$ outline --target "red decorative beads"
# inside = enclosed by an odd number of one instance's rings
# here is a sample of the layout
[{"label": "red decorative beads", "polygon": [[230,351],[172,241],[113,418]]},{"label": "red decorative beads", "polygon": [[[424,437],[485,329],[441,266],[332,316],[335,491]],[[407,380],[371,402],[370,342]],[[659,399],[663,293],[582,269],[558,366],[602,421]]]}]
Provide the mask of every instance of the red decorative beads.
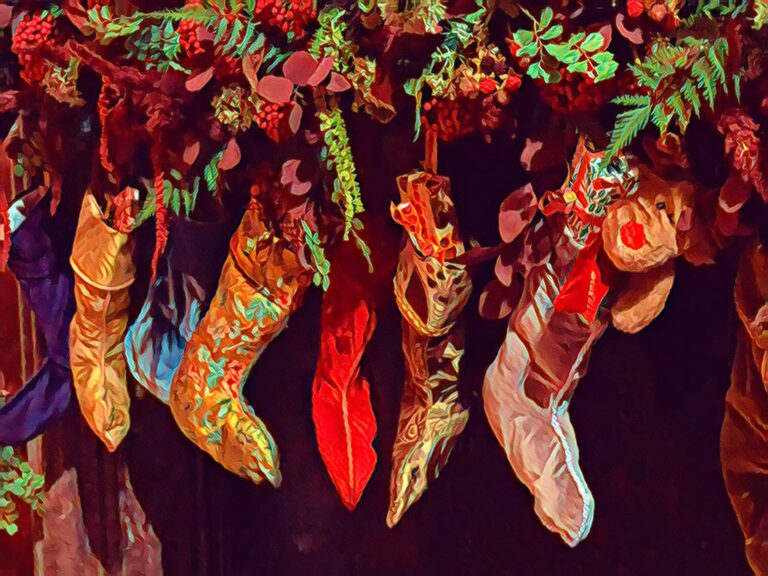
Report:
[{"label": "red decorative beads", "polygon": [[480,131],[487,134],[498,128],[501,117],[501,110],[494,102],[492,97],[484,97],[470,98],[462,96],[455,99],[434,99],[424,105],[424,114],[421,119],[425,126],[434,131],[437,137],[441,140],[449,142],[476,131]]},{"label": "red decorative beads", "polygon": [[255,12],[265,23],[287,35],[291,33],[295,36],[302,36],[305,30],[305,26],[317,17],[313,0],[257,0]]},{"label": "red decorative beads", "polygon": [[270,139],[277,143],[284,141],[290,134],[288,123],[289,104],[283,104],[271,103],[262,101],[259,105],[255,120],[259,128],[263,130]]},{"label": "red decorative beads", "polygon": [[576,114],[589,112],[604,105],[618,94],[627,92],[632,89],[633,77],[625,75],[608,79],[597,83],[590,77],[581,74],[562,71],[560,82],[548,84],[541,80],[536,80],[542,100],[556,112],[563,114]]},{"label": "red decorative beads", "polygon": [[50,13],[44,17],[38,13],[27,15],[21,19],[12,38],[12,50],[17,56],[24,69],[21,73],[23,79],[30,83],[40,82],[45,75],[47,68],[41,54],[53,45],[53,35],[54,21],[53,17]]},{"label": "red decorative beads", "polygon": [[199,23],[192,20],[184,20],[179,23],[177,30],[179,37],[179,42],[185,54],[190,58],[197,56],[205,52],[198,36],[198,31],[200,27]]}]

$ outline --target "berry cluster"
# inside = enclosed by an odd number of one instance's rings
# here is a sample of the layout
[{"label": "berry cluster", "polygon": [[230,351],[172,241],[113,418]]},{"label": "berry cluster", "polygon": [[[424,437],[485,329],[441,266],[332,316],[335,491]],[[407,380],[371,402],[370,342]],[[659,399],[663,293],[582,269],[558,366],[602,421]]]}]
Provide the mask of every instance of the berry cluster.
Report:
[{"label": "berry cluster", "polygon": [[217,55],[214,65],[214,74],[217,80],[221,82],[234,79],[239,77],[242,69],[240,59],[230,55]]},{"label": "berry cluster", "polygon": [[499,127],[501,116],[501,109],[497,106],[492,97],[486,97],[470,98],[461,96],[455,99],[433,99],[425,104],[422,122],[428,129],[433,130],[439,139],[448,142],[452,141],[478,130],[483,133],[488,134]]},{"label": "berry cluster", "polygon": [[288,36],[298,37],[304,34],[306,25],[316,18],[316,12],[313,0],[257,0],[255,13],[267,24]]},{"label": "berry cluster", "polygon": [[198,35],[198,31],[200,27],[198,23],[192,20],[183,20],[178,24],[177,32],[179,35],[179,42],[183,50],[187,57],[192,58],[205,52]]},{"label": "berry cluster", "polygon": [[288,123],[289,104],[280,104],[261,101],[259,104],[255,119],[257,126],[264,131],[269,138],[277,143],[282,142],[288,138],[290,134]]},{"label": "berry cluster", "polygon": [[537,80],[540,95],[543,101],[557,113],[566,115],[590,112],[604,105],[619,93],[631,92],[633,80],[631,76],[616,77],[597,83],[590,77],[567,71],[561,71],[561,82],[548,84],[541,80]]},{"label": "berry cluster", "polygon": [[722,113],[718,122],[718,129],[724,136],[724,147],[732,165],[740,175],[743,181],[752,183],[761,195],[768,196],[768,183],[763,175],[762,168],[761,148],[759,135],[760,126],[743,110],[739,108],[731,108]]},{"label": "berry cluster", "polygon": [[39,82],[44,78],[47,68],[42,56],[45,49],[53,47],[54,17],[50,14],[44,17],[38,13],[26,15],[19,23],[12,40],[12,50],[18,57],[20,62],[24,69],[21,74],[23,79],[30,83]]}]

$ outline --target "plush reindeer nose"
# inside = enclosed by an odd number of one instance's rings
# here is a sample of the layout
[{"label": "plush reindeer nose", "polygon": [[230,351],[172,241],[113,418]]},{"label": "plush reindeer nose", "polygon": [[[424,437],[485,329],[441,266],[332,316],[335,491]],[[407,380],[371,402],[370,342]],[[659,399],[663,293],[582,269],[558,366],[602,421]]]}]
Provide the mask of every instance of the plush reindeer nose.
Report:
[{"label": "plush reindeer nose", "polygon": [[605,252],[616,267],[620,270],[630,272],[641,272],[658,266],[678,254],[676,231],[666,212],[655,207],[642,199],[642,198],[616,201],[609,209],[603,223],[602,231],[603,245]]},{"label": "plush reindeer nose", "polygon": [[647,242],[647,238],[645,232],[645,227],[641,224],[635,221],[631,221],[621,225],[619,232],[620,238],[623,244],[631,249],[638,250],[644,246]]}]

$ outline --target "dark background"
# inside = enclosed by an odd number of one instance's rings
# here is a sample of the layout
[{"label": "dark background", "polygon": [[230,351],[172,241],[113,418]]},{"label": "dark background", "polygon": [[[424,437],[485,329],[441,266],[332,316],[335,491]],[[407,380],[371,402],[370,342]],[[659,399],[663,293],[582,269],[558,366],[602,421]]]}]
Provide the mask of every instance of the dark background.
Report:
[{"label": "dark background", "polygon": [[[589,371],[577,390],[570,410],[581,450],[581,465],[597,502],[592,534],[574,550],[538,523],[530,494],[517,480],[485,421],[480,394],[483,374],[501,343],[506,322],[490,322],[477,317],[477,296],[490,275],[490,264],[477,270],[474,297],[468,308],[467,354],[462,369],[461,392],[471,411],[470,421],[441,476],[394,530],[385,527],[391,454],[403,378],[399,316],[391,298],[379,312],[379,325],[364,360],[379,426],[375,447],[380,461],[356,511],[350,514],[338,499],[317,452],[311,418],[311,386],[317,353],[321,294],[316,288],[254,369],[245,390],[257,413],[267,422],[280,447],[284,483],[280,489],[253,485],[226,472],[181,436],[167,408],[149,396],[133,401],[131,433],[116,454],[108,455],[83,424],[73,404],[65,422],[45,438],[48,473],[76,465],[90,543],[107,567],[120,562],[116,496],[118,466],[127,463],[136,493],[162,543],[166,575],[441,574],[587,575],[748,574],[742,538],[724,488],[719,460],[719,435],[734,343],[735,316],[731,299],[736,258],[727,250],[714,267],[694,268],[680,261],[677,281],[663,315],[638,336],[627,336],[610,329],[595,347]],[[451,176],[463,232],[487,245],[496,240],[496,212],[502,198],[526,179],[518,164],[520,144],[503,138],[488,146],[479,137],[441,148],[441,173]],[[355,118],[351,123],[353,145],[371,217],[387,219],[388,203],[395,198],[394,177],[415,168],[421,155],[407,120],[383,127]],[[392,223],[379,248],[396,251],[400,232]],[[138,311],[146,288],[146,278],[134,285],[134,313]]]}]

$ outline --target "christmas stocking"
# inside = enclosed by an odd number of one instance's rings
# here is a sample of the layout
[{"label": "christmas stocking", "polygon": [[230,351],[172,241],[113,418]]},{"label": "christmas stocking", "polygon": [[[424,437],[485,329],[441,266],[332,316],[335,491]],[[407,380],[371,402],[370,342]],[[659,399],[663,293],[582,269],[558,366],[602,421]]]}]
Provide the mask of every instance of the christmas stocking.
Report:
[{"label": "christmas stocking", "polygon": [[319,450],[331,478],[345,506],[351,510],[356,506],[376,464],[376,454],[371,445],[377,429],[375,417],[371,406],[369,382],[360,375],[360,364],[363,354],[375,328],[376,318],[370,297],[356,279],[342,273],[348,259],[339,258],[331,268],[331,282],[324,296],[322,306],[320,351],[313,387],[313,416]]},{"label": "christmas stocking", "polygon": [[260,205],[252,202],[230,244],[230,251],[221,274],[218,288],[208,311],[192,335],[171,386],[170,405],[177,423],[187,437],[226,468],[257,483],[265,479],[277,487],[281,481],[277,448],[269,431],[244,400],[242,390],[247,374],[269,343],[286,327],[288,318],[300,304],[310,278],[295,253],[266,227]]},{"label": "christmas stocking", "polygon": [[126,382],[126,365],[123,342],[128,320],[129,288],[134,280],[135,268],[131,259],[132,242],[128,235],[111,228],[106,222],[94,197],[88,192],[84,198],[70,261],[75,274],[75,294],[77,309],[70,328],[70,355],[73,380],[82,412],[89,425],[110,451],[114,451],[128,432],[129,425],[129,397]]},{"label": "christmas stocking", "polygon": [[[62,270],[52,249],[52,244],[45,227],[50,209],[50,202],[46,199],[33,208],[29,215],[23,215],[20,210],[11,209],[11,213],[26,216],[13,234],[9,265],[18,281],[27,303],[33,311],[43,336],[45,359],[43,366],[23,388],[0,408],[0,444],[21,444],[40,434],[57,421],[69,404],[71,393],[71,378],[69,366],[68,339],[68,326],[74,312],[71,276]],[[14,204],[24,206],[22,198]]]},{"label": "christmas stocking", "polygon": [[768,513],[763,496],[768,488],[768,464],[765,457],[768,447],[768,251],[764,245],[755,244],[745,251],[738,270],[734,292],[737,311],[740,321],[731,375],[731,384],[726,396],[725,415],[721,433],[720,452],[726,488],[744,536],[747,560],[755,574],[768,574]]},{"label": "christmas stocking", "polygon": [[587,536],[592,521],[594,502],[578,464],[579,456],[574,433],[567,410],[571,396],[579,379],[585,374],[592,346],[606,328],[606,320],[600,316],[591,324],[574,312],[558,311],[554,304],[559,292],[559,282],[550,265],[546,264],[531,269],[526,277],[523,295],[510,319],[506,337],[496,358],[486,372],[483,393],[485,409],[490,425],[503,448],[517,476],[534,495],[536,513],[548,529],[558,532],[571,547]]},{"label": "christmas stocking", "polygon": [[464,351],[461,330],[455,326],[456,319],[470,297],[471,285],[465,266],[451,261],[465,251],[458,232],[448,179],[425,172],[415,172],[398,178],[402,202],[392,209],[393,217],[408,232],[409,238],[401,252],[394,283],[395,297],[403,318],[402,346],[406,362],[406,376],[397,433],[393,449],[393,463],[387,524],[391,527],[397,523],[410,506],[422,496],[431,481],[438,476],[468,418],[468,412],[459,402],[457,387],[459,366]]},{"label": "christmas stocking", "polygon": [[136,320],[129,329],[125,341],[125,353],[129,369],[137,381],[159,399],[167,403],[172,379],[180,363],[186,346],[195,328],[204,314],[215,288],[226,251],[226,243],[231,229],[227,221],[201,222],[178,218],[172,221],[170,229],[170,247],[164,254],[156,280],[150,287],[146,300]]},{"label": "christmas stocking", "polygon": [[545,260],[528,262],[523,292],[510,318],[505,339],[494,361],[486,372],[483,391],[484,405],[488,420],[516,474],[534,495],[536,513],[547,528],[560,534],[567,544],[575,546],[588,534],[593,519],[594,501],[579,466],[578,448],[567,410],[576,386],[585,373],[593,344],[604,332],[607,322],[603,302],[609,288],[603,283],[597,259],[601,252],[600,231],[609,208],[615,200],[633,195],[637,188],[637,173],[624,155],[617,155],[608,166],[603,166],[603,153],[592,150],[585,137],[580,137],[571,163],[568,180],[559,189],[546,194],[541,203],[542,212],[549,218],[553,248]]}]

